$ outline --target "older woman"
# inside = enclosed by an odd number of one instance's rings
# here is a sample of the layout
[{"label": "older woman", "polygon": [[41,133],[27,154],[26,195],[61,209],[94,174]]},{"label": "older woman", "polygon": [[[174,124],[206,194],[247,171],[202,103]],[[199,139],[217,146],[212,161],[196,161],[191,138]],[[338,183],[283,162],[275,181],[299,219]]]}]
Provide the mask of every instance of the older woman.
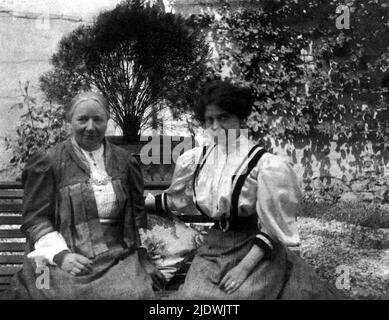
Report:
[{"label": "older woman", "polygon": [[251,96],[247,90],[223,81],[215,81],[206,86],[197,110],[197,116],[204,124],[211,138],[210,147],[196,148],[186,152],[178,158],[170,187],[162,194],[154,198],[149,194],[146,200],[146,206],[157,211],[192,214],[199,212],[213,219],[215,223],[195,257],[188,272],[186,279],[178,294],[179,298],[194,299],[328,299],[337,297],[337,290],[322,283],[305,263],[286,247],[298,246],[300,240],[296,220],[301,194],[296,175],[288,163],[251,142],[243,130],[244,121],[251,111]]},{"label": "older woman", "polygon": [[37,153],[27,164],[21,177],[24,189],[22,230],[26,235],[28,243],[27,255],[22,270],[17,273],[13,279],[13,285],[7,296],[12,298],[27,299],[144,299],[155,298],[152,288],[152,279],[148,273],[157,278],[162,276],[146,258],[145,252],[141,247],[138,228],[145,227],[146,219],[144,210],[142,174],[136,160],[125,150],[110,144],[105,138],[109,111],[107,102],[102,95],[91,92],[84,92],[76,96],[71,102],[67,111],[67,118],[70,122],[72,130],[72,138],[43,153]]}]

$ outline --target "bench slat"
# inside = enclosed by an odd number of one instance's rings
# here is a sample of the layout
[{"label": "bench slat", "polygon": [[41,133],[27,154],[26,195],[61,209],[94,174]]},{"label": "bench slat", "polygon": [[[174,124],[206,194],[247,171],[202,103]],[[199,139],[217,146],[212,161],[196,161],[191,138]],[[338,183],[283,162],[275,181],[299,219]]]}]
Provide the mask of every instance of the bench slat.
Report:
[{"label": "bench slat", "polygon": [[19,189],[21,190],[0,190],[0,199],[22,199],[23,197],[23,189]]},{"label": "bench slat", "polygon": [[21,264],[23,261],[23,256],[22,254],[20,255],[0,255],[0,264]]},{"label": "bench slat", "polygon": [[22,185],[21,182],[13,181],[0,181],[0,189],[22,189]]},{"label": "bench slat", "polygon": [[[212,222],[212,220],[200,215],[179,215],[181,216],[177,216],[180,220],[186,223],[197,223]],[[18,225],[22,224],[22,216],[20,215],[18,216],[0,216],[0,225],[13,225],[17,224]]]},{"label": "bench slat", "polygon": [[[145,189],[166,189],[170,186],[171,182],[172,181],[145,181],[144,186]],[[21,183],[17,182],[0,182],[0,190],[21,190],[23,189]]]},{"label": "bench slat", "polygon": [[6,266],[0,266],[0,276],[8,276],[13,275],[18,271],[21,269],[22,265],[18,266],[10,266],[4,267]]},{"label": "bench slat", "polygon": [[20,215],[14,215],[12,216],[0,216],[0,225],[18,225],[22,224],[22,216]]},{"label": "bench slat", "polygon": [[9,285],[7,284],[0,284],[0,292],[4,291],[8,289],[9,289]]},{"label": "bench slat", "polygon": [[22,203],[0,203],[0,212],[5,212],[20,213],[22,210]]},{"label": "bench slat", "polygon": [[[197,223],[212,222],[212,220],[200,215],[179,215],[181,216],[176,216],[182,221],[188,223]],[[22,224],[22,216],[20,215],[18,216],[0,216],[0,225],[4,225],[11,224],[9,225],[18,224]]]},{"label": "bench slat", "polygon": [[11,282],[11,278],[13,277],[7,276],[3,277],[0,277],[0,285],[3,284],[9,284]]},{"label": "bench slat", "polygon": [[[21,183],[16,181],[0,181],[0,189],[23,189]],[[146,181],[145,183],[145,187],[146,189],[150,189],[155,186],[163,186],[163,188],[166,188],[170,186],[170,181]]]},{"label": "bench slat", "polygon": [[0,238],[25,238],[25,235],[19,230],[21,229],[10,229],[12,230],[6,229],[0,229]]},{"label": "bench slat", "polygon": [[[212,222],[212,220],[201,215],[178,215],[180,216],[176,216],[182,221],[188,223],[197,223]],[[22,224],[22,217],[23,216],[20,215],[16,216],[0,216],[0,225],[9,225],[7,224],[13,225],[18,224],[16,225]],[[0,207],[1,209],[1,204]]]},{"label": "bench slat", "polygon": [[24,252],[25,250],[26,243],[24,242],[22,243],[9,242],[5,243],[0,243],[0,252]]}]

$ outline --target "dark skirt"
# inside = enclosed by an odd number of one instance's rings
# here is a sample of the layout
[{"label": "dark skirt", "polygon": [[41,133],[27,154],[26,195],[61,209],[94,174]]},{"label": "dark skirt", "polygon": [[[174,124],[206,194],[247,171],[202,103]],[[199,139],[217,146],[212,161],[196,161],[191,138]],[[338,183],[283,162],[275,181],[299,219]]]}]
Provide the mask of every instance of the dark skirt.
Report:
[{"label": "dark skirt", "polygon": [[228,271],[239,263],[251,249],[253,245],[253,240],[257,232],[256,228],[241,230],[230,230],[226,232],[212,228],[208,234],[193,261],[186,277],[185,282],[180,288],[177,297],[181,299],[220,299],[225,300],[234,299],[248,299],[252,300],[271,299],[301,299],[305,300],[320,299],[338,299],[343,297],[335,288],[319,279],[312,268],[299,257],[281,244],[277,242],[270,260],[260,261],[241,286],[235,292],[228,294],[220,289],[218,285]]},{"label": "dark skirt", "polygon": [[[93,270],[90,274],[82,276],[73,276],[56,266],[48,266],[48,272],[49,283],[42,283],[42,270],[36,268],[34,260],[26,258],[23,267],[12,279],[11,288],[0,298],[8,299],[87,299],[156,299],[155,295],[152,289],[152,280],[141,265],[139,259],[137,251],[130,252],[122,248],[112,248],[108,252],[98,255],[93,261]],[[37,269],[40,272],[36,274]]]}]

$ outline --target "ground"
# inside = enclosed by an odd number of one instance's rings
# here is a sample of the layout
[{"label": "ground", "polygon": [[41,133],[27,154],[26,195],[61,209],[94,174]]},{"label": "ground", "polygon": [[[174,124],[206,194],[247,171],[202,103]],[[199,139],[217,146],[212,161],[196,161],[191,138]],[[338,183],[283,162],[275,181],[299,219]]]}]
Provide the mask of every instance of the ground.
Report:
[{"label": "ground", "polygon": [[[301,217],[298,222],[301,240],[301,255],[304,260],[314,267],[321,278],[326,279],[336,285],[346,287],[342,291],[348,296],[354,299],[389,299],[389,229],[373,229],[336,221],[327,221],[322,219]],[[349,283],[345,282],[344,278],[349,271]]]}]

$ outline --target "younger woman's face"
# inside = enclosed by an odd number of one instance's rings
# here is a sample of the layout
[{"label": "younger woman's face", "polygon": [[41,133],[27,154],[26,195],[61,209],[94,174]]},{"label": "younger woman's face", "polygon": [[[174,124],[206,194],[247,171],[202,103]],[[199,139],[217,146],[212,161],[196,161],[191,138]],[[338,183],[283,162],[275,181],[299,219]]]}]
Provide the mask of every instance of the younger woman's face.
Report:
[{"label": "younger woman's face", "polygon": [[238,137],[240,132],[241,125],[241,121],[235,114],[229,113],[218,106],[213,104],[206,106],[204,116],[205,123],[205,127],[212,135],[216,135],[219,133],[224,133],[228,138],[228,132],[236,133],[236,137]]}]

